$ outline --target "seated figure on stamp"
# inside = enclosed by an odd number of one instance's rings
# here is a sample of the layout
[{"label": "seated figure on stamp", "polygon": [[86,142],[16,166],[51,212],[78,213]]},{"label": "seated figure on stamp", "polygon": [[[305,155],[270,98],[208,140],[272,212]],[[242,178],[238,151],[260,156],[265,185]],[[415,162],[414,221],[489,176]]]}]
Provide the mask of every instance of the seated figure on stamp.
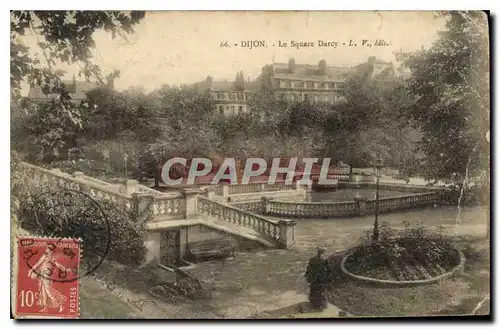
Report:
[{"label": "seated figure on stamp", "polygon": [[59,312],[63,312],[64,305],[67,300],[67,297],[52,286],[53,281],[50,277],[53,272],[53,264],[62,271],[67,272],[71,270],[61,265],[57,260],[53,252],[55,248],[55,244],[48,244],[44,253],[33,267],[29,270],[28,275],[31,278],[39,281],[38,284],[39,293],[38,304],[41,309],[41,312],[48,311],[49,308],[59,308]]}]

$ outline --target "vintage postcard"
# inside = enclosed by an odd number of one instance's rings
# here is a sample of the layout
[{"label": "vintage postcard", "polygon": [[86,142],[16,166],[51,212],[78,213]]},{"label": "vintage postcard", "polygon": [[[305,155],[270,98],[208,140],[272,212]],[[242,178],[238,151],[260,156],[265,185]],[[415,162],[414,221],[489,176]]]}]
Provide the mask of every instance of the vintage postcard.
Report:
[{"label": "vintage postcard", "polygon": [[490,41],[488,12],[474,11],[15,11],[11,11],[10,49],[11,107],[11,311],[15,319],[252,319],[433,317],[467,316],[478,319],[490,318]]}]

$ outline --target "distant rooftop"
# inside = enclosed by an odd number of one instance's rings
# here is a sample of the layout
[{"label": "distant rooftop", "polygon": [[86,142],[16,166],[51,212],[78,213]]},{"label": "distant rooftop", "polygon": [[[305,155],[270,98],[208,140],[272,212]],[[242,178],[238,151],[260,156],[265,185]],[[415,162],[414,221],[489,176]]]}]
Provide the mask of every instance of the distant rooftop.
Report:
[{"label": "distant rooftop", "polygon": [[[62,82],[65,86],[69,93],[70,97],[74,100],[82,100],[86,98],[86,93],[100,86],[96,83],[88,81],[68,80],[62,80]],[[41,87],[36,85],[34,86],[30,86],[28,97],[32,99],[40,99],[51,98],[55,96],[55,94],[51,89],[47,97],[42,91]]]},{"label": "distant rooftop", "polygon": [[317,81],[343,81],[348,73],[352,71],[352,68],[344,67],[340,67],[326,66],[324,74],[321,75],[319,65],[301,64],[295,64],[292,71],[288,63],[273,63],[274,73],[274,77],[279,79],[279,78],[308,80]]}]

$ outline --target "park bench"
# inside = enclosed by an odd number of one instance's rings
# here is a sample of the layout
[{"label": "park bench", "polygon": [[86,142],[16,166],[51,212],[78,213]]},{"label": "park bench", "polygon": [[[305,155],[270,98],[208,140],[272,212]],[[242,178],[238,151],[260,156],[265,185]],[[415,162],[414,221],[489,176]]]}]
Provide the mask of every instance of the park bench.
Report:
[{"label": "park bench", "polygon": [[187,248],[187,256],[190,261],[197,262],[205,260],[215,259],[220,258],[225,258],[230,256],[234,256],[234,250],[233,246],[232,239],[228,238],[220,238],[222,239],[200,241],[188,243]]}]

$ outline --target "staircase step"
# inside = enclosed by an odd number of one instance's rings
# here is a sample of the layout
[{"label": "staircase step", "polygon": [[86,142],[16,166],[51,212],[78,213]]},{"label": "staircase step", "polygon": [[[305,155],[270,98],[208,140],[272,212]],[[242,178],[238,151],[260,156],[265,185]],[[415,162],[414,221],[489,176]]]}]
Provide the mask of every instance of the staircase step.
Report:
[{"label": "staircase step", "polygon": [[189,219],[173,220],[165,216],[158,217],[158,221],[150,222],[147,225],[148,230],[157,230],[168,229],[186,226],[199,225],[203,225],[219,231],[234,235],[257,242],[267,247],[276,247],[277,243],[256,231],[250,228],[244,227],[240,225],[217,219],[207,215],[198,215]]},{"label": "staircase step", "polygon": [[207,219],[201,223],[217,230],[232,234],[251,240],[258,242],[268,247],[276,247],[276,243],[272,241],[263,235],[256,231],[249,228],[225,221],[216,219]]}]

